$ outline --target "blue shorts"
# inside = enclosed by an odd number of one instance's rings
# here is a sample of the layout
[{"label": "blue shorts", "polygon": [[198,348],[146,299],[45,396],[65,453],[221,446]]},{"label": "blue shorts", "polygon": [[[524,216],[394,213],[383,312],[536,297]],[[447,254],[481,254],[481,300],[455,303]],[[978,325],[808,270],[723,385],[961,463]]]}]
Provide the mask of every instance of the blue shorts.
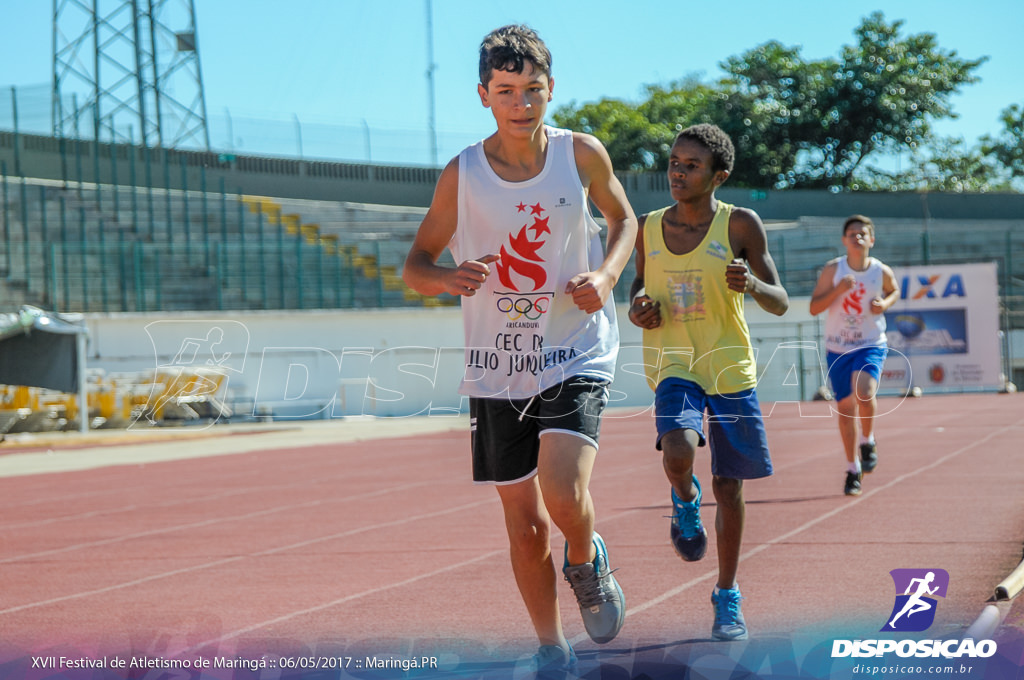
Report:
[{"label": "blue shorts", "polygon": [[832,391],[837,402],[846,398],[853,393],[852,380],[853,373],[859,371],[869,374],[878,382],[888,351],[887,346],[877,346],[856,349],[841,353],[827,352],[828,376]]},{"label": "blue shorts", "polygon": [[[700,436],[699,446],[710,443],[712,475],[735,479],[752,479],[770,476],[773,472],[762,415],[756,393],[752,389],[726,395],[709,395],[696,383],[678,378],[667,378],[657,385],[655,396],[655,410],[657,433],[656,448],[660,450],[662,437],[668,432],[679,429],[692,429]],[[703,427],[705,409],[707,413],[708,436],[706,440]]]}]

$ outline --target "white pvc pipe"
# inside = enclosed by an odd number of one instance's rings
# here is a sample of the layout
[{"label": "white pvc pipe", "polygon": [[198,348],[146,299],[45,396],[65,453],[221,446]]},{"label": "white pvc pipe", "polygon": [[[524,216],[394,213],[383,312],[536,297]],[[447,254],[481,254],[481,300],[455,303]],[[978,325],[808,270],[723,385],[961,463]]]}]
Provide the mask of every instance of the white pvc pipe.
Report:
[{"label": "white pvc pipe", "polygon": [[1003,600],[1012,599],[1024,589],[1024,561],[1022,561],[1009,576],[1006,577],[1000,584],[996,586],[995,593],[996,599]]},{"label": "white pvc pipe", "polygon": [[983,640],[990,639],[1000,624],[1004,615],[997,606],[989,604],[985,607],[979,616],[964,633],[963,638],[965,639],[969,638],[973,640]]}]

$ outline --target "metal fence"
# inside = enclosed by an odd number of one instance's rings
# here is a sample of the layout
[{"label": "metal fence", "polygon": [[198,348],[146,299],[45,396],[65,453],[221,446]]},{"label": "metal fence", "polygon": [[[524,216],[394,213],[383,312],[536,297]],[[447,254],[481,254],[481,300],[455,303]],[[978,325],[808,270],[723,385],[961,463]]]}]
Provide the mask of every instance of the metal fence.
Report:
[{"label": "metal fence", "polygon": [[[427,130],[379,125],[365,120],[343,124],[311,119],[295,114],[289,117],[274,118],[234,113],[226,108],[220,112],[210,111],[206,116],[211,149],[204,149],[228,154],[281,156],[290,158],[335,160],[355,162],[435,166],[433,135]],[[49,83],[29,86],[0,88],[0,128],[42,135],[55,135],[52,120],[52,87]],[[71,139],[93,140],[94,129],[100,129],[100,142],[134,143],[140,140],[139,130],[127,124],[117,124],[105,119],[96,127],[90,109],[85,109],[65,133]],[[437,129],[436,134],[436,154],[441,164],[487,134],[455,130]],[[70,98],[63,102],[63,111],[71,111],[77,108]]]}]

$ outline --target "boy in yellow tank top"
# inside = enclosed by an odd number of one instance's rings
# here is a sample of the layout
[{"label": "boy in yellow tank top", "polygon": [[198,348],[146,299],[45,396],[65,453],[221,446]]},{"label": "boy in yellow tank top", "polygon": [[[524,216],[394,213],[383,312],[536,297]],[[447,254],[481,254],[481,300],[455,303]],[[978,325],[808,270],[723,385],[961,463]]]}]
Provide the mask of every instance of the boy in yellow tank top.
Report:
[{"label": "boy in yellow tank top", "polygon": [[[674,510],[669,533],[675,549],[686,562],[700,560],[706,552],[707,535],[700,518],[701,488],[692,468],[697,448],[709,443],[713,473],[712,486],[717,505],[718,580],[711,597],[715,613],[711,636],[721,640],[747,639],[747,627],[740,608],[741,598],[736,576],[745,517],[742,480],[770,476],[772,467],[755,387],[756,367],[743,309],[744,295],[749,293],[761,308],[780,316],[788,310],[789,300],[767,246],[765,229],[757,213],[718,201],[713,192],[729,177],[736,154],[730,138],[717,126],[703,124],[684,129],[676,138],[669,160],[668,178],[675,205],[641,216],[636,245],[636,277],[631,290],[630,321],[644,330],[645,366],[650,384],[655,388],[656,448],[663,451],[663,466],[670,484]],[[707,438],[702,427],[705,410],[709,417]]]}]

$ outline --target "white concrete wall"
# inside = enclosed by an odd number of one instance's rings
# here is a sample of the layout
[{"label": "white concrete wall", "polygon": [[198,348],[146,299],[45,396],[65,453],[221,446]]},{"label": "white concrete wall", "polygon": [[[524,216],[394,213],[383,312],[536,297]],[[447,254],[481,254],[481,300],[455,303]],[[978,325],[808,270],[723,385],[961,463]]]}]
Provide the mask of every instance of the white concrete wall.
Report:
[{"label": "white concrete wall", "polygon": [[[88,314],[84,317],[89,330],[88,366],[108,374],[143,373],[181,366],[205,367],[227,375],[226,399],[239,416],[272,414],[277,418],[328,418],[364,415],[399,417],[417,415],[446,416],[466,411],[468,403],[455,392],[463,370],[461,314],[459,308],[355,311],[310,311],[226,313]],[[762,374],[759,393],[763,401],[797,401],[810,398],[819,385],[816,345],[816,323],[806,314],[806,301],[795,300],[784,320],[767,314],[751,304],[747,311]],[[653,400],[642,374],[641,332],[626,319],[626,307],[619,305],[621,348],[611,405],[644,411]],[[804,345],[793,345],[803,336]]]}]

